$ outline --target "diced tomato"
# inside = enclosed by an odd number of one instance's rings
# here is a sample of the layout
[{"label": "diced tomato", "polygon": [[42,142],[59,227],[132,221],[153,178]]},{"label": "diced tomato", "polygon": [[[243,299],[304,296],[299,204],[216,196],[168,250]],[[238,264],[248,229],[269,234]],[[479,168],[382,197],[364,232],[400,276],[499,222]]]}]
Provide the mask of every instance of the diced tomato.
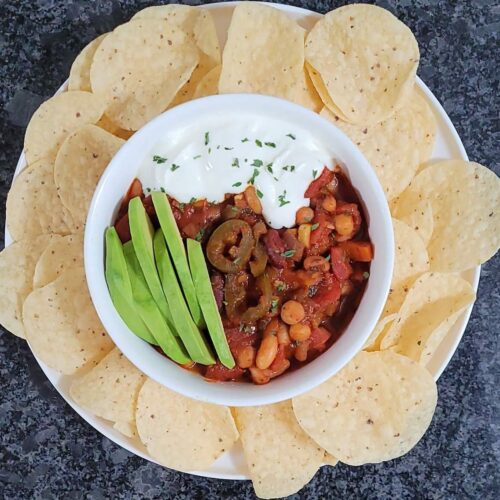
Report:
[{"label": "diced tomato", "polygon": [[310,342],[310,348],[313,349],[320,350],[324,348],[326,343],[330,338],[332,334],[325,327],[319,327],[312,330],[309,340]]},{"label": "diced tomato", "polygon": [[231,369],[226,367],[219,362],[216,363],[216,364],[208,366],[205,374],[205,378],[212,380],[219,381],[228,381],[237,380],[241,378],[244,374],[244,370],[236,365]]},{"label": "diced tomato", "polygon": [[342,247],[337,246],[331,248],[330,253],[331,258],[330,261],[333,273],[340,282],[345,281],[349,278],[352,273],[352,267],[348,261],[348,257],[345,251]]},{"label": "diced tomato", "polygon": [[225,332],[231,352],[236,357],[241,349],[245,347],[255,345],[258,337],[256,330],[254,330],[249,332],[240,330],[239,328],[225,328]]},{"label": "diced tomato", "polygon": [[340,242],[340,247],[346,252],[350,259],[354,261],[361,262],[369,262],[373,260],[373,248],[370,242],[358,241],[353,241],[351,240],[349,241]]},{"label": "diced tomato", "polygon": [[128,217],[128,213],[125,213],[115,224],[115,228],[120,239],[123,244],[131,240],[131,237]]},{"label": "diced tomato", "polygon": [[304,195],[305,198],[313,198],[317,196],[320,192],[323,187],[333,180],[335,173],[326,167],[325,166],[321,174],[317,179],[313,180],[305,192]]},{"label": "diced tomato", "polygon": [[122,217],[126,212],[127,214],[129,201],[133,198],[138,196],[142,198],[144,195],[141,181],[138,179],[136,177],[129,187],[128,191],[122,201],[119,211],[118,217]]},{"label": "diced tomato", "polygon": [[214,271],[210,277],[213,293],[219,310],[222,308],[224,296],[224,278],[222,274],[216,271]]},{"label": "diced tomato", "polygon": [[263,239],[266,250],[270,260],[273,265],[279,268],[283,268],[287,267],[287,261],[286,257],[282,255],[286,251],[286,246],[279,233],[276,229],[271,229],[264,235]]},{"label": "diced tomato", "polygon": [[327,273],[324,280],[319,287],[317,293],[313,297],[314,302],[315,302],[322,307],[328,307],[333,304],[337,303],[340,297],[341,293],[341,287],[339,282],[337,278],[331,273]]}]

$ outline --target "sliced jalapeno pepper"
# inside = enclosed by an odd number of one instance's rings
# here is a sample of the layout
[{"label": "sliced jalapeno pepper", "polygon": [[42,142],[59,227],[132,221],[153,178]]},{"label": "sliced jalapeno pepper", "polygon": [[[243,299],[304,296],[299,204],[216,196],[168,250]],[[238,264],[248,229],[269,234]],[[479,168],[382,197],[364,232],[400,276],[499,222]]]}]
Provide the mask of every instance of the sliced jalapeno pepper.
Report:
[{"label": "sliced jalapeno pepper", "polygon": [[[208,259],[215,268],[225,273],[234,273],[244,269],[251,256],[254,245],[254,240],[251,228],[249,224],[239,219],[225,221],[213,232],[207,244],[206,250]],[[231,257],[226,256],[227,251]]]}]

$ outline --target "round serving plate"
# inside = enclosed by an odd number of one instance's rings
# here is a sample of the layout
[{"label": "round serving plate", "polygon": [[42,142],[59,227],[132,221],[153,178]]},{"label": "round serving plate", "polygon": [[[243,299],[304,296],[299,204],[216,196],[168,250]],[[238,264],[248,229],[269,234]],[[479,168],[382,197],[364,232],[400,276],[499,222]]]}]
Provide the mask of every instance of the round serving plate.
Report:
[{"label": "round serving plate", "polygon": [[[95,429],[120,446],[141,457],[154,462],[139,439],[129,439],[114,429],[110,422],[96,417],[73,402],[69,394],[72,377],[61,375],[47,366],[35,356],[41,368],[54,387],[72,408]],[[434,113],[437,121],[436,141],[431,160],[454,159],[468,160],[464,147],[451,121],[437,99],[423,82],[417,77],[417,84]],[[191,471],[192,474],[213,478],[237,480],[249,479],[247,468],[240,442],[235,447],[216,461],[211,468],[205,471]],[[472,309],[472,304],[457,321],[444,340],[428,366],[435,379],[438,379],[448,364],[456,349],[466,328]],[[200,7],[210,10],[215,20],[221,46],[225,44],[227,31],[236,2],[227,3],[221,2]],[[308,31],[322,15],[309,10],[282,4],[269,4],[285,12]],[[479,266],[461,274],[463,278],[470,282],[474,289],[477,290],[480,272]],[[27,165],[22,152],[15,170],[15,176]],[[6,229],[5,236],[5,246],[13,242]],[[66,81],[56,93],[63,92],[66,88]]]}]

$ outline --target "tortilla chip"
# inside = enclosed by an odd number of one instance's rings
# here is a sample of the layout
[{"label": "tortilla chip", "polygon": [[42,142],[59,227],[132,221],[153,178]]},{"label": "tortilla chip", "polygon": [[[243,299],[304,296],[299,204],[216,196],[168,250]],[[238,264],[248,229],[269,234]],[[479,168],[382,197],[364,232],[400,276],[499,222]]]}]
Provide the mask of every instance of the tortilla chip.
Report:
[{"label": "tortilla chip", "polygon": [[436,129],[436,121],[431,109],[419,91],[414,90],[404,105],[383,122],[367,126],[354,125],[343,121],[325,108],[321,111],[321,115],[330,120],[348,136],[359,148],[373,167],[382,186],[388,200],[394,199],[408,186],[415,175],[419,166],[430,158],[434,145]]},{"label": "tortilla chip", "polygon": [[104,111],[104,101],[97,96],[89,92],[77,91],[69,91],[54,96],[43,103],[34,113],[27,127],[24,142],[24,150],[28,164],[32,164],[37,161],[56,154],[64,139],[72,132],[83,125],[97,123]]},{"label": "tortilla chip", "polygon": [[414,229],[423,241],[426,247],[428,246],[433,232],[434,225],[432,207],[431,203],[427,200],[422,200],[410,205],[403,205],[398,203],[398,197],[394,201],[394,207],[391,211],[393,216],[405,223]]},{"label": "tortilla chip", "polygon": [[284,13],[274,8],[252,2],[242,2],[234,10],[229,30],[227,42],[223,52],[223,61],[219,84],[219,93],[233,93],[244,92],[271,95],[292,100],[296,91],[297,85],[303,81],[304,55],[304,30]]},{"label": "tortilla chip", "polygon": [[33,278],[33,289],[40,288],[56,280],[62,273],[75,267],[79,267],[83,266],[83,233],[78,233],[60,237],[53,237],[46,247],[40,255],[34,269]]},{"label": "tortilla chip", "polygon": [[116,422],[113,424],[113,428],[117,430],[121,433],[127,437],[132,438],[136,438],[137,436],[137,429],[135,423],[127,422]]},{"label": "tortilla chip", "polygon": [[238,433],[229,408],[206,403],[188,398],[169,390],[149,378],[140,391],[137,404],[136,423],[140,438],[153,458],[167,467],[182,471],[199,470],[207,469],[220,456],[231,448],[238,438]]},{"label": "tortilla chip", "polygon": [[70,389],[70,395],[77,404],[97,416],[118,423],[115,428],[129,437],[133,434],[132,430],[135,426],[135,410],[139,391],[147,378],[122,354],[118,348],[114,348],[95,367],[72,383]]},{"label": "tortilla chip", "polygon": [[292,101],[309,109],[317,113],[322,109],[323,103],[318,93],[315,88],[307,71],[304,68],[303,74],[303,78],[297,83],[295,93],[291,97]]},{"label": "tortilla chip", "polygon": [[99,127],[117,137],[126,141],[135,133],[132,131],[126,130],[119,127],[115,124],[104,114],[101,118],[96,124]]},{"label": "tortilla chip", "polygon": [[342,112],[349,122],[365,126],[385,120],[398,109],[412,90],[419,61],[418,44],[411,30],[388,11],[379,7],[365,4],[353,4],[336,9],[319,20],[307,36],[305,50],[307,62],[321,75],[328,93],[335,104]]},{"label": "tortilla chip", "polygon": [[68,90],[78,90],[91,92],[92,91],[90,79],[90,69],[95,52],[102,41],[107,35],[106,33],[99,36],[87,44],[76,58],[71,67],[68,83]]},{"label": "tortilla chip", "polygon": [[25,338],[24,328],[22,318],[22,306],[25,299],[32,290],[33,275],[38,258],[51,242],[56,242],[60,237],[56,235],[42,235],[37,237],[18,241],[3,249],[0,253],[0,274],[2,278],[0,289],[0,323],[9,331],[18,337]]},{"label": "tortilla chip", "polygon": [[381,340],[392,323],[397,316],[396,312],[391,314],[383,313],[381,317],[377,323],[370,336],[363,347],[363,351],[376,351],[380,350],[380,342]]},{"label": "tortilla chip", "polygon": [[[382,349],[394,348],[393,350],[425,365],[441,341],[459,316],[475,299],[475,292],[469,282],[454,274],[426,273],[420,277],[410,289],[395,319],[380,344]],[[424,351],[428,353],[423,359],[422,356]],[[431,347],[426,347],[429,342]]]},{"label": "tortilla chip", "polygon": [[399,206],[412,206],[423,201],[429,201],[432,206],[434,228],[428,248],[431,270],[442,272],[457,272],[469,269],[485,262],[495,254],[500,246],[500,179],[494,172],[479,164],[460,160],[448,160],[432,164],[417,175],[407,190],[400,197],[395,212],[399,212]]},{"label": "tortilla chip", "polygon": [[83,267],[76,267],[61,274],[58,279],[42,288],[35,290],[26,298],[23,308],[23,316],[26,338],[34,354],[50,367],[64,374],[72,374],[81,369],[94,366],[113,348],[113,343],[108,336],[98,318],[89,295],[85,279]]},{"label": "tortilla chip", "polygon": [[194,99],[204,97],[211,95],[216,95],[218,92],[218,88],[220,73],[222,68],[220,65],[215,67],[204,76],[198,83],[194,92],[193,97]]},{"label": "tortilla chip", "polygon": [[113,157],[124,143],[124,141],[94,125],[87,125],[77,130],[67,137],[57,154],[54,171],[54,179],[62,202],[69,211],[77,228],[83,228],[86,221],[89,206],[99,179]]},{"label": "tortilla chip", "polygon": [[178,90],[186,83],[198,62],[198,50],[194,42],[180,30],[170,26],[162,20],[143,19],[129,22],[118,27],[103,40],[95,53],[90,72],[92,90],[105,101],[107,116],[118,126],[127,130],[136,130],[165,110],[174,98]]},{"label": "tortilla chip", "polygon": [[385,461],[404,455],[416,445],[429,426],[437,403],[437,388],[432,376],[425,368],[409,359],[389,351],[369,352],[362,351],[336,375],[310,392],[293,399],[293,409],[301,426],[317,443],[344,463],[351,465],[360,465]]},{"label": "tortilla chip", "polygon": [[324,465],[327,465],[334,466],[338,464],[338,459],[327,452],[326,451],[324,457],[323,461]]},{"label": "tortilla chip", "polygon": [[70,215],[61,202],[54,180],[54,158],[47,158],[36,162],[26,168],[15,178],[7,197],[6,212],[6,220],[8,229],[12,238],[18,240],[25,238],[32,238],[37,235],[50,233],[66,235],[77,230]]},{"label": "tortilla chip", "polygon": [[284,497],[297,492],[310,481],[325,459],[325,451],[306,435],[297,422],[292,409],[291,401],[285,401],[280,403],[264,406],[235,408],[235,417],[240,434],[246,459],[256,495],[260,498],[273,498]]}]

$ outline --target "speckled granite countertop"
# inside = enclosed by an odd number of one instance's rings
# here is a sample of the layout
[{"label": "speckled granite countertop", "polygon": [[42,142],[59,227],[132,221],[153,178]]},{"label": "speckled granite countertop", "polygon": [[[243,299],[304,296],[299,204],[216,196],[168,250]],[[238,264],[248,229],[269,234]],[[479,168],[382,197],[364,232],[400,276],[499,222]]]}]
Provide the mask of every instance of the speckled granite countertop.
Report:
[{"label": "speckled granite countertop", "polygon": [[[85,423],[60,397],[43,375],[24,342],[0,329],[0,498],[90,498],[253,498],[250,482],[235,482],[201,478],[174,472],[149,463],[118,447]],[[323,468],[297,498],[480,498],[484,500],[500,497],[500,417],[499,404],[500,366],[498,348],[500,317],[500,255],[482,268],[478,298],[463,340],[439,383],[439,405],[430,429],[415,449],[403,458],[383,464],[355,468],[342,465]],[[136,11],[155,2],[134,0],[93,1],[75,0],[0,0],[0,113],[2,125],[0,135],[0,229],[3,233],[5,199],[22,145],[24,128],[37,105],[56,90],[66,77],[73,59],[89,40],[126,20]],[[498,89],[500,6],[493,0],[383,0],[374,2],[389,9],[410,26],[420,43],[421,55],[420,75],[441,102],[457,128],[471,159],[486,164],[500,173],[499,154]],[[324,12],[347,2],[310,0],[289,3]]]}]

